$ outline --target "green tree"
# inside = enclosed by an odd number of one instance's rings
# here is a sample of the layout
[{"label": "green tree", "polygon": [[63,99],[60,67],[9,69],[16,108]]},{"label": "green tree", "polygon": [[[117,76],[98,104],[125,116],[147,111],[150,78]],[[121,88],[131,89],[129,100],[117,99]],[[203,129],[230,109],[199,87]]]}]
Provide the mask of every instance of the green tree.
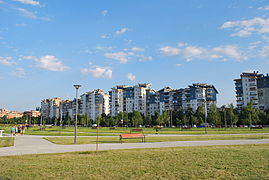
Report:
[{"label": "green tree", "polygon": [[150,115],[146,115],[144,123],[146,125],[151,125],[152,123],[152,119]]},{"label": "green tree", "polygon": [[205,113],[204,107],[202,106],[198,106],[198,107],[194,115],[197,119],[197,123],[195,124],[200,124],[204,123]]},{"label": "green tree", "polygon": [[132,120],[133,126],[137,127],[139,124],[143,124],[143,119],[140,112],[136,111],[135,110],[133,116]]},{"label": "green tree", "polygon": [[216,125],[220,125],[221,123],[220,114],[215,104],[211,104],[208,115],[208,122],[211,123],[215,124]]},{"label": "green tree", "polygon": [[243,107],[242,114],[242,118],[243,122],[249,124],[249,125],[256,124],[259,122],[258,109],[254,108],[253,105],[253,101],[250,101],[247,105],[246,107]]},{"label": "green tree", "polygon": [[233,125],[236,124],[238,121],[238,117],[236,112],[234,108],[234,105],[232,104],[230,104],[226,114],[227,121],[230,122],[231,127],[235,126]]}]

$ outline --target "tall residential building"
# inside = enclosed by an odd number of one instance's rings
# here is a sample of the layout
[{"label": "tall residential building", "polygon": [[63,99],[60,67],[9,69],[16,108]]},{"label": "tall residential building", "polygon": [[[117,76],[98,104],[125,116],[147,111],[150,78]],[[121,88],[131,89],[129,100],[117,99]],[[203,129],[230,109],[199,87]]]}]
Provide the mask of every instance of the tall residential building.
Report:
[{"label": "tall residential building", "polygon": [[81,101],[80,114],[82,115],[87,114],[92,120],[96,120],[96,119],[99,115],[104,114],[108,115],[110,110],[109,107],[109,95],[104,92],[103,90],[98,89],[93,91],[85,93],[82,95],[81,96]]},{"label": "tall residential building", "polygon": [[56,98],[48,99],[46,99],[42,100],[41,105],[41,114],[43,118],[47,119],[58,118],[60,117],[60,105],[62,101],[62,99],[57,97]]},{"label": "tall residential building", "polygon": [[177,110],[181,108],[185,111],[189,108],[190,108],[194,111],[196,111],[199,106],[201,106],[205,107],[205,101],[208,109],[210,108],[211,104],[216,104],[218,91],[216,89],[213,85],[209,85],[205,83],[196,83],[198,84],[193,84],[188,87],[189,88],[181,89],[173,89],[169,87],[166,87],[158,91],[154,94],[151,94],[148,99],[148,114],[150,115],[154,115],[157,111],[160,115],[161,114],[165,111]]},{"label": "tall residential building", "polygon": [[240,76],[242,78],[238,79],[234,79],[235,83],[237,107],[238,109],[242,109],[244,107],[251,101],[253,102],[253,106],[262,110],[264,110],[269,109],[269,78],[268,73],[266,76],[262,74],[259,74],[257,70],[252,73],[247,73],[243,72]]},{"label": "tall residential building", "polygon": [[193,111],[196,111],[199,106],[207,107],[207,111],[209,109],[212,104],[216,104],[217,100],[217,96],[218,92],[214,86],[206,83],[197,83],[195,84],[190,85],[187,92],[188,92],[187,98],[188,100],[187,105],[185,105],[183,106],[188,108],[188,107],[192,108]]},{"label": "tall residential building", "polygon": [[123,112],[130,113],[134,111],[138,111],[146,115],[147,111],[147,95],[151,89],[150,86],[152,85],[145,83],[143,84],[139,84],[135,86],[131,86],[123,85],[114,87],[109,93],[110,97],[110,113],[113,117],[117,115],[118,113]]}]

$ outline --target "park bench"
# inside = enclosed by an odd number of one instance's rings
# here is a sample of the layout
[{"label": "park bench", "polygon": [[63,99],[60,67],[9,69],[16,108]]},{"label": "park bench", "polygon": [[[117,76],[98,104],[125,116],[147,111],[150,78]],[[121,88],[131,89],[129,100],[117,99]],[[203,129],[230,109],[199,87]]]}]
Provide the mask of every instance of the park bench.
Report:
[{"label": "park bench", "polygon": [[135,132],[141,132],[143,135],[143,129],[132,129],[131,128],[130,133]]},{"label": "park bench", "polygon": [[142,142],[146,143],[145,142],[145,135],[139,133],[133,134],[129,133],[131,134],[120,134],[120,143],[122,143],[122,139],[142,139]]}]

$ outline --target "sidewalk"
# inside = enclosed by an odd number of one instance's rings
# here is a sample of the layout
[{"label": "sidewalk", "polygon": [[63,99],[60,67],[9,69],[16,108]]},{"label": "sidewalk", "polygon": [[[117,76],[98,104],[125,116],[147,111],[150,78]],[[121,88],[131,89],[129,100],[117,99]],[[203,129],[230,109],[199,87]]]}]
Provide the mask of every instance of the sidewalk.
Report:
[{"label": "sidewalk", "polygon": [[[15,139],[15,145],[12,147],[6,147],[0,148],[0,156],[8,156],[19,155],[34,154],[57,153],[71,152],[80,151],[93,151],[97,148],[95,144],[70,145],[57,145],[50,142],[46,140],[39,136],[16,136]],[[142,143],[122,143],[124,144],[116,143],[109,143],[99,144],[99,150],[125,149],[142,148],[151,148],[174,147],[197,146],[225,145],[231,145],[254,144],[269,144],[269,139],[262,139],[256,140],[221,140],[199,141],[186,141],[164,142]]]}]

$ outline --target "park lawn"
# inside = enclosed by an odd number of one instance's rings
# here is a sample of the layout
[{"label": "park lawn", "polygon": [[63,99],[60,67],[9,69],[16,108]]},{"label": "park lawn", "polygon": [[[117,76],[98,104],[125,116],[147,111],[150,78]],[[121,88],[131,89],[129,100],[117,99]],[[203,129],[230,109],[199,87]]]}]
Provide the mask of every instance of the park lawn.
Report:
[{"label": "park lawn", "polygon": [[15,145],[14,144],[14,138],[12,137],[0,137],[0,147],[7,147]]},{"label": "park lawn", "polygon": [[[72,136],[74,132],[74,127],[67,127],[63,128],[60,133],[60,127],[57,126],[49,127],[42,131],[40,131],[40,127],[36,126],[37,127],[26,128],[26,130],[25,134],[32,135],[54,136]],[[231,134],[262,133],[269,133],[269,128],[258,129],[240,128],[227,128],[226,130],[223,128],[208,128],[207,130],[208,134]],[[205,134],[205,132],[204,128],[180,129],[182,128],[164,128],[159,131],[159,134],[195,134],[193,135]],[[118,127],[114,129],[110,129],[109,127],[100,127],[99,130],[100,135],[107,136],[107,135],[112,136],[116,136],[121,133],[129,133],[132,128]],[[93,129],[90,127],[78,127],[78,136],[95,136],[96,130],[97,129]],[[154,134],[157,132],[152,128],[142,128],[145,135],[146,134]],[[6,125],[0,125],[0,130],[1,128],[5,130],[5,132],[9,132],[10,131],[10,127]]]},{"label": "park lawn", "polygon": [[[242,135],[212,136],[162,136],[146,137],[146,142],[159,142],[178,141],[195,141],[216,140],[229,140],[250,139],[269,139],[269,134],[258,135],[256,134],[250,135]],[[57,144],[68,145],[73,144],[75,138],[71,137],[47,137],[43,139],[45,139],[53,143]],[[96,143],[96,137],[78,137],[77,140],[77,144],[91,144]],[[99,137],[98,143],[119,143],[119,137]],[[126,143],[130,143],[141,142],[141,139],[124,139],[123,142]]]},{"label": "park lawn", "polygon": [[110,150],[112,151],[86,152],[65,153],[57,154],[25,155],[21,156],[12,156],[0,157],[0,179],[8,178],[16,180],[25,179],[57,179],[99,179],[163,179],[254,179],[269,179],[269,173],[268,169],[269,165],[269,144],[260,144],[258,145],[245,145],[223,146],[189,147],[160,148],[152,149]]}]

